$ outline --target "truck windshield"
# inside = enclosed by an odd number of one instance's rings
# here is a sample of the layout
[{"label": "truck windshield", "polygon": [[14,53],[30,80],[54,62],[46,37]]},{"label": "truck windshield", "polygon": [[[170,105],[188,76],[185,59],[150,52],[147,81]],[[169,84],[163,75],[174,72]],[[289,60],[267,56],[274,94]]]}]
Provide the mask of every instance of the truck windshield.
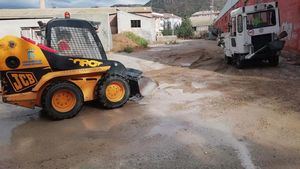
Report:
[{"label": "truck windshield", "polygon": [[269,11],[265,11],[253,13],[247,15],[247,29],[254,29],[259,28],[272,26],[276,25],[276,19],[275,10],[267,10]]}]

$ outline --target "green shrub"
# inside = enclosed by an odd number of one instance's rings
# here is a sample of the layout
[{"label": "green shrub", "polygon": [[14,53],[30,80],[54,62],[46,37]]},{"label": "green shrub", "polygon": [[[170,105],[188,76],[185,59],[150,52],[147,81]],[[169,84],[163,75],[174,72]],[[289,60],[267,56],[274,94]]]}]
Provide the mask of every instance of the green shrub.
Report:
[{"label": "green shrub", "polygon": [[142,47],[147,48],[149,43],[148,42],[148,41],[141,37],[131,32],[126,32],[124,33],[125,35],[126,36],[137,44]]},{"label": "green shrub", "polygon": [[193,36],[193,31],[194,33],[193,29],[192,24],[189,18],[184,18],[182,23],[181,26],[180,26],[176,29],[176,33],[178,37],[183,38],[192,38]]},{"label": "green shrub", "polygon": [[128,46],[125,48],[124,47],[124,52],[128,53],[132,53],[133,52],[133,48]]},{"label": "green shrub", "polygon": [[171,29],[166,29],[162,31],[163,36],[168,36],[173,35],[173,30]]}]

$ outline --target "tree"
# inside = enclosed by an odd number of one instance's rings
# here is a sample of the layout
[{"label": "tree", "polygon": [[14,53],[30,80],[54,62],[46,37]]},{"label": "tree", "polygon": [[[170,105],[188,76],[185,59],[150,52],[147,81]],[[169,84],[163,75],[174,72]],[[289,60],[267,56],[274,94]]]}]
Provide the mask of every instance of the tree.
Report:
[{"label": "tree", "polygon": [[184,18],[182,23],[181,26],[178,27],[176,31],[177,36],[181,38],[191,38],[193,35],[193,31],[194,33],[193,29],[192,24],[189,18]]}]

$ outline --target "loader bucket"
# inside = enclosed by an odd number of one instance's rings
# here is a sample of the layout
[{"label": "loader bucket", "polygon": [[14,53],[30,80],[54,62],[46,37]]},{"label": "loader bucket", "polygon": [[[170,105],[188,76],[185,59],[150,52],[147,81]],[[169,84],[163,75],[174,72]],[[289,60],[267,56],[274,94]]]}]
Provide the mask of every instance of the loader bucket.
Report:
[{"label": "loader bucket", "polygon": [[129,68],[128,70],[127,68],[126,77],[127,75],[127,80],[129,80],[130,90],[130,99],[133,100],[139,100],[143,98],[143,97],[140,91],[139,85],[139,81],[142,77],[142,72],[138,70]]},{"label": "loader bucket", "polygon": [[138,101],[144,97],[144,96],[148,95],[158,86],[157,83],[152,80],[152,79],[142,76],[142,72],[138,70],[134,69],[127,69],[127,78],[129,81],[130,88],[131,92],[130,96],[130,100],[134,101]]}]

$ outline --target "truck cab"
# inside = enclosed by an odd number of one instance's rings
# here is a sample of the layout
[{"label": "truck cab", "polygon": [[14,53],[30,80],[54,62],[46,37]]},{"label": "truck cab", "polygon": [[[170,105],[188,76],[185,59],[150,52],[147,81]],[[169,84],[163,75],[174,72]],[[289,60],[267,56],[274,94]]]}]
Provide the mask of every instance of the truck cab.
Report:
[{"label": "truck cab", "polygon": [[267,60],[271,65],[276,66],[278,65],[280,52],[284,46],[284,41],[280,41],[278,34],[280,31],[280,22],[279,17],[278,2],[272,2],[270,3],[265,3],[248,6],[241,7],[231,11],[229,25],[228,23],[229,32],[221,35],[223,39],[222,47],[224,48],[225,56],[225,60],[228,64],[231,63],[235,64],[237,68],[243,68],[246,61],[251,59],[262,60]]}]

